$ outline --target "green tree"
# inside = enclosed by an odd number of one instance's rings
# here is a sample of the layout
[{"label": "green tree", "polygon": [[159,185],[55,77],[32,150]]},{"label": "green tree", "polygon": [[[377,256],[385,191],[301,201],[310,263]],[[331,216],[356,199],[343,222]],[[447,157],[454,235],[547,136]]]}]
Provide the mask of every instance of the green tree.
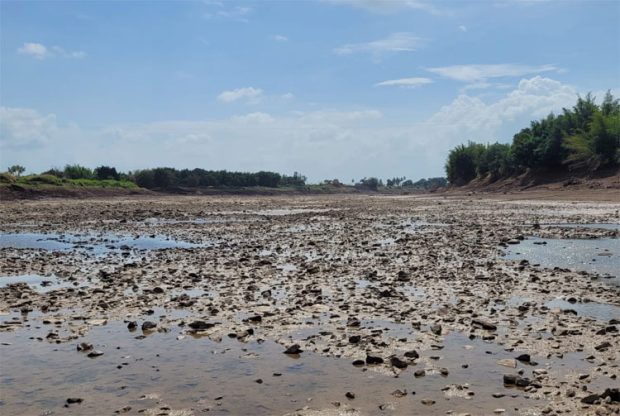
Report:
[{"label": "green tree", "polygon": [[8,168],[8,172],[12,174],[17,176],[21,176],[22,173],[25,172],[25,167],[24,167],[20,165],[14,165]]}]

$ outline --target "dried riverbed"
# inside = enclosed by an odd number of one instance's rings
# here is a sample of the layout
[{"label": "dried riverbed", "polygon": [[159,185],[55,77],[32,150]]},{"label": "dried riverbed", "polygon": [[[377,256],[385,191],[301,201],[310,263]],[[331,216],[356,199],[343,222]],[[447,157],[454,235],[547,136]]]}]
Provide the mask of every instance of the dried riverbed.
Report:
[{"label": "dried riverbed", "polygon": [[618,230],[620,204],[541,201],[510,201],[407,197],[327,196],[275,198],[201,197],[140,198],[112,200],[3,202],[0,208],[0,413],[34,415],[99,414],[193,415],[204,414],[324,415],[391,414],[619,414],[620,256]]}]

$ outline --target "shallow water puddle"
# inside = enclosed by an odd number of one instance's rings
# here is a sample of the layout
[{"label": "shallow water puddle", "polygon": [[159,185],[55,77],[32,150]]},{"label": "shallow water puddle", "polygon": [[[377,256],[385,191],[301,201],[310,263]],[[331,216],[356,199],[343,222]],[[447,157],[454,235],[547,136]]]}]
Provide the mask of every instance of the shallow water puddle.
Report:
[{"label": "shallow water puddle", "polygon": [[[523,391],[505,388],[501,381],[506,369],[496,364],[494,360],[511,355],[479,341],[471,341],[459,334],[446,336],[444,350],[423,352],[419,364],[402,372],[398,378],[375,371],[371,368],[362,369],[352,366],[350,360],[323,357],[307,351],[295,356],[283,354],[284,347],[269,341],[259,341],[260,333],[253,336],[245,343],[223,336],[193,338],[182,335],[182,329],[173,326],[168,333],[153,333],[140,340],[119,321],[94,328],[84,337],[69,343],[55,344],[31,339],[49,333],[49,327],[32,322],[29,329],[0,333],[1,349],[4,363],[1,378],[0,409],[7,414],[50,411],[66,414],[94,414],[102,408],[115,409],[131,406],[127,414],[138,414],[146,408],[169,406],[174,409],[192,409],[192,414],[199,414],[208,410],[209,414],[283,414],[307,406],[318,409],[335,409],[333,402],[354,407],[366,414],[377,414],[381,405],[390,414],[444,414],[449,410],[489,412],[498,407],[510,409],[536,404],[522,397]],[[88,358],[85,353],[75,350],[78,342],[88,342],[105,354],[96,358]],[[62,408],[68,397],[82,397],[83,403]],[[428,376],[416,379],[413,372],[426,367]],[[455,389],[474,392],[462,397],[449,393]],[[448,367],[449,377],[439,376],[438,367]],[[432,406],[421,405],[421,399],[433,399],[436,403]],[[398,389],[408,393],[402,397],[391,394]],[[355,393],[355,399],[350,400],[345,397],[346,392]],[[494,398],[491,393],[501,392],[505,397]]]},{"label": "shallow water puddle", "polygon": [[[543,267],[549,268],[558,267],[585,271],[602,275],[618,276],[620,271],[620,239],[609,238],[595,239],[554,239],[530,237],[515,245],[510,245],[505,252],[505,258],[511,260],[527,260],[532,264],[538,264]],[[620,280],[617,277],[605,280],[614,285],[620,285]]]},{"label": "shallow water puddle", "polygon": [[160,236],[145,237],[141,236],[133,237],[125,235],[95,234],[68,234],[52,233],[48,234],[38,233],[1,233],[0,238],[0,248],[35,249],[54,251],[81,250],[99,255],[118,251],[141,250],[156,250],[178,248],[186,249],[203,247],[206,245],[179,241]]},{"label": "shallow water puddle", "polygon": [[50,291],[68,287],[87,286],[86,282],[80,282],[78,286],[72,282],[60,280],[57,276],[44,276],[33,274],[26,274],[28,275],[6,276],[0,276],[0,289],[12,284],[19,284],[21,283],[26,284],[36,291],[41,293],[45,293]]},{"label": "shallow water puddle", "polygon": [[551,309],[558,308],[562,310],[573,310],[580,316],[585,316],[597,319],[603,321],[609,321],[612,319],[620,320],[620,306],[606,304],[595,302],[575,302],[575,303],[559,298],[557,298],[544,304]]},{"label": "shallow water puddle", "polygon": [[578,223],[545,223],[540,225],[545,227],[568,228],[581,228],[596,229],[613,230],[620,231],[620,224],[608,223],[582,223],[584,224]]}]

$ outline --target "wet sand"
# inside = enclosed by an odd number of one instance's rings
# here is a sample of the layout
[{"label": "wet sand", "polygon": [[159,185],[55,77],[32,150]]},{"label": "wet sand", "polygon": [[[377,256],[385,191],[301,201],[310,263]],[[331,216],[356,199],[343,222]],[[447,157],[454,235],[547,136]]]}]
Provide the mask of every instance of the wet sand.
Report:
[{"label": "wet sand", "polygon": [[0,208],[0,414],[118,414],[177,415],[220,414],[308,415],[319,414],[618,414],[620,300],[618,228],[620,203],[399,196],[330,196],[286,197],[173,197],[102,200],[59,200],[3,202]]}]

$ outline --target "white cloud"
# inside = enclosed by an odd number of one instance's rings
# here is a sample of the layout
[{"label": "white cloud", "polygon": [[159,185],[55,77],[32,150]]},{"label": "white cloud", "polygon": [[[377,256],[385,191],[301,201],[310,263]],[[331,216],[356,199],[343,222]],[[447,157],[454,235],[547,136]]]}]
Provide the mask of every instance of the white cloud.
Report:
[{"label": "white cloud", "polygon": [[108,162],[123,170],[157,166],[192,167],[249,171],[265,169],[289,173],[301,171],[315,181],[337,177],[348,182],[366,176],[384,177],[399,175],[415,178],[442,175],[447,150],[470,139],[484,142],[509,141],[513,134],[532,120],[574,105],[578,92],[575,88],[545,77],[537,76],[519,81],[517,86],[490,101],[464,94],[460,95],[425,120],[411,121],[416,114],[395,117],[372,108],[348,110],[326,109],[317,111],[276,114],[257,112],[209,121],[195,120],[173,120],[148,123],[114,125],[101,129],[82,129],[58,123],[54,114],[43,115],[31,109],[0,108],[0,155],[3,165],[17,163],[24,165],[30,170],[39,171],[69,163],[79,163],[92,166]]},{"label": "white cloud", "polygon": [[433,83],[432,79],[420,77],[412,77],[410,78],[406,78],[390,80],[383,81],[374,85],[377,86],[394,86],[408,88],[414,88],[425,85]]},{"label": "white cloud", "polygon": [[553,65],[533,66],[514,64],[494,64],[490,65],[457,65],[431,68],[427,68],[428,71],[454,80],[473,83],[486,80],[490,78],[512,77],[516,77],[533,74],[548,72],[561,72],[561,69]]},{"label": "white cloud", "polygon": [[28,55],[35,58],[41,60],[46,58],[50,56],[48,49],[43,44],[37,43],[32,43],[28,42],[18,49],[18,53],[25,55]]},{"label": "white cloud", "polygon": [[244,6],[235,6],[231,7],[225,2],[203,2],[208,7],[207,11],[202,16],[207,19],[226,19],[235,20],[241,22],[248,22],[247,16],[253,11],[252,7]]},{"label": "white cloud", "polygon": [[250,102],[255,102],[262,96],[263,90],[259,88],[249,87],[245,87],[243,88],[239,88],[234,90],[224,91],[218,95],[218,100],[225,102],[233,102],[242,99],[248,100]]},{"label": "white cloud", "polygon": [[62,48],[58,46],[54,46],[51,48],[55,55],[67,58],[82,58],[86,56],[85,52],[81,51],[67,51]]},{"label": "white cloud", "polygon": [[363,9],[370,12],[382,14],[390,14],[400,12],[406,10],[419,10],[434,14],[438,14],[442,12],[429,1],[423,0],[322,0],[323,2],[338,5],[344,5]]},{"label": "white cloud", "polygon": [[424,39],[417,37],[410,33],[406,32],[398,32],[390,35],[386,38],[364,43],[358,43],[346,44],[334,49],[333,52],[339,55],[349,55],[357,53],[368,53],[377,58],[386,53],[411,52],[420,48],[424,43]]},{"label": "white cloud", "polygon": [[28,146],[47,142],[57,131],[56,118],[55,114],[43,115],[32,109],[18,108],[0,107],[0,148]]},{"label": "white cloud", "polygon": [[282,95],[279,97],[285,100],[289,100],[294,98],[294,94],[290,92],[288,92]]},{"label": "white cloud", "polygon": [[468,28],[464,25],[459,25],[458,28],[461,32],[467,32]]},{"label": "white cloud", "polygon": [[49,48],[42,44],[38,43],[34,43],[26,42],[22,47],[18,48],[18,53],[21,54],[30,56],[36,59],[42,60],[48,58],[56,56],[67,58],[82,58],[87,55],[82,51],[68,51],[58,46],[53,46]]},{"label": "white cloud", "polygon": [[286,36],[280,35],[274,35],[273,34],[272,39],[279,42],[284,42],[288,41],[288,38]]},{"label": "white cloud", "polygon": [[270,123],[276,120],[271,116],[272,115],[262,112],[255,112],[251,113],[241,116],[235,116],[231,118],[232,121],[239,122],[243,124],[261,124]]}]

